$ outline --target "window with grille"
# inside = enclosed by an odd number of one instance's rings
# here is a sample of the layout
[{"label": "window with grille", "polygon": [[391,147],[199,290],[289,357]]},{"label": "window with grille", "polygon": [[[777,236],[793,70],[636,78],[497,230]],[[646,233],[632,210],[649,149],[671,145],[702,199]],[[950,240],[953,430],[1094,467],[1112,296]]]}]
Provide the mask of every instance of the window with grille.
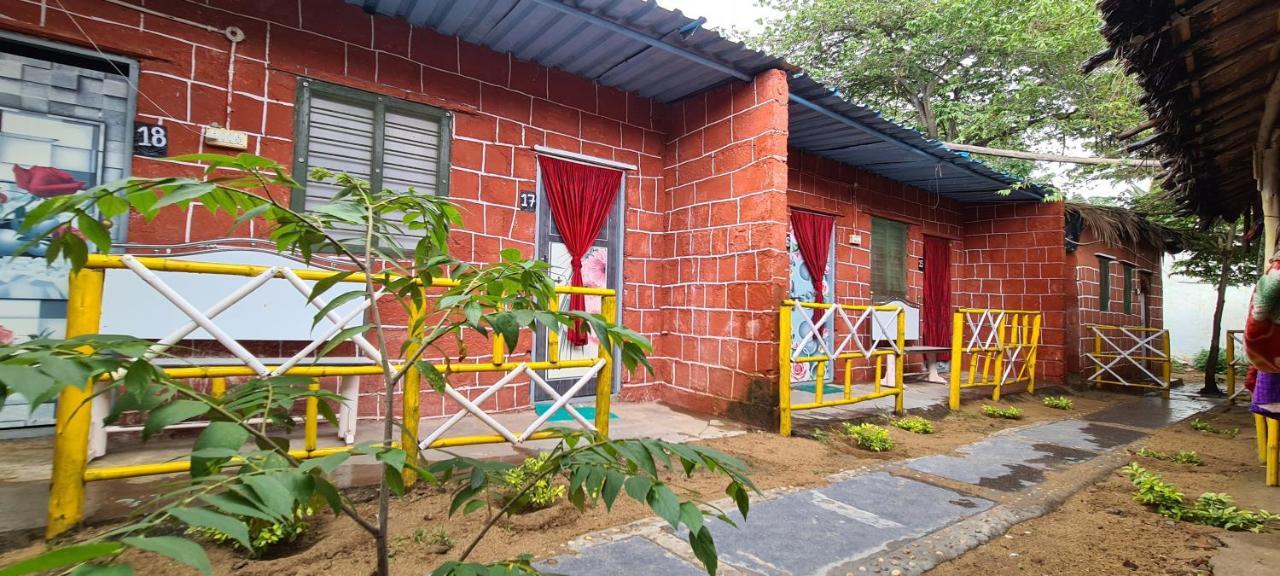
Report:
[{"label": "window with grille", "polygon": [[878,302],[892,299],[902,299],[906,297],[906,265],[908,229],[903,223],[876,217],[872,217],[871,249],[871,289],[873,298]]},{"label": "window with grille", "polygon": [[1110,266],[1112,259],[1104,256],[1098,256],[1099,288],[1099,310],[1104,311],[1109,311],[1110,307]]},{"label": "window with grille", "polygon": [[[296,115],[294,173],[305,189],[295,191],[291,203],[294,209],[301,210],[329,201],[339,189],[337,185],[309,180],[309,170],[320,167],[336,172],[344,172],[369,182],[374,189],[406,190],[411,187],[421,193],[448,195],[450,117],[444,110],[368,92],[307,79],[300,79]],[[418,237],[404,236],[399,243],[402,247],[411,247]]]}]

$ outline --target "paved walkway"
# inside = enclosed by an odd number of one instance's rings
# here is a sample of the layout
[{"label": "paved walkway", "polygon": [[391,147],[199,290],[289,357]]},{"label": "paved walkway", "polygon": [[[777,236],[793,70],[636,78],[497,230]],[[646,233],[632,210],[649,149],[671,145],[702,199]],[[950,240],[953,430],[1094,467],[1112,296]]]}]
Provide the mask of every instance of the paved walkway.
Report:
[{"label": "paved walkway", "polygon": [[[710,522],[720,556],[721,574],[776,575],[918,574],[1005,532],[1011,525],[1046,513],[1079,489],[1090,484],[1128,459],[1121,447],[1142,438],[1152,431],[1212,407],[1212,403],[1198,398],[1176,396],[1169,402],[1154,396],[1085,417],[1009,429],[946,454],[889,462],[875,469],[837,475],[823,488],[772,492],[753,500],[748,522],[736,517],[737,529],[719,522]],[[691,553],[683,533],[676,533],[659,520],[648,520],[582,537],[570,545],[574,552],[547,561],[541,567],[550,572],[574,575],[623,574],[630,576],[677,576],[706,574]],[[1073,474],[1048,477],[1047,473],[1071,470]]]}]

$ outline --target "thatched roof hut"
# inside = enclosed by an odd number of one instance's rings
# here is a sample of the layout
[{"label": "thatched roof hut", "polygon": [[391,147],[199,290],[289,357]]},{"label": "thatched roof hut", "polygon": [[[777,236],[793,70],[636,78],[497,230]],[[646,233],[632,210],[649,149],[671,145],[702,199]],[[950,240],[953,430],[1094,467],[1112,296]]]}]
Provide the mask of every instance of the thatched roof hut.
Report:
[{"label": "thatched roof hut", "polygon": [[1139,212],[1121,207],[1072,202],[1068,202],[1065,206],[1066,247],[1068,251],[1073,251],[1084,229],[1090,230],[1097,239],[1107,246],[1119,246],[1135,244],[1145,244],[1163,252],[1175,253],[1181,250],[1182,246],[1181,236],[1177,231],[1152,221]]},{"label": "thatched roof hut", "polygon": [[1164,170],[1159,181],[1182,209],[1207,221],[1217,218],[1256,217],[1260,212],[1259,180],[1262,162],[1254,160],[1258,150],[1274,147],[1275,111],[1280,109],[1280,0],[1097,0],[1104,22],[1101,32],[1111,47],[1083,64],[1086,72],[1116,58],[1147,92],[1143,101],[1151,120],[1129,147],[1131,151],[1152,146],[1160,156]]}]

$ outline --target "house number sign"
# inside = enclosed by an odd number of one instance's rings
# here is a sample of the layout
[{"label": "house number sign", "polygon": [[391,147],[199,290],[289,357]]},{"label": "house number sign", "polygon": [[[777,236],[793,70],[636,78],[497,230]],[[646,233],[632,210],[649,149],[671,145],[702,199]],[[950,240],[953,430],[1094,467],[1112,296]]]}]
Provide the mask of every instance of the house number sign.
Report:
[{"label": "house number sign", "polygon": [[536,211],[537,205],[537,197],[535,191],[519,191],[517,202],[519,210],[528,212],[532,212]]},{"label": "house number sign", "polygon": [[139,156],[150,157],[168,157],[168,147],[167,127],[162,125],[145,123],[136,123],[134,130],[134,153]]}]

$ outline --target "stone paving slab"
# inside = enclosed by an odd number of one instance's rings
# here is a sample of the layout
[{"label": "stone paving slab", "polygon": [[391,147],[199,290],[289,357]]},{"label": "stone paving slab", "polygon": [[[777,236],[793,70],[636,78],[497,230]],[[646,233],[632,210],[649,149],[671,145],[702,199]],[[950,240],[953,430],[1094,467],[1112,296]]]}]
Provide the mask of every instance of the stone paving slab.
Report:
[{"label": "stone paving slab", "polygon": [[914,460],[905,464],[906,468],[961,482],[1007,492],[1019,491],[1043,481],[1045,471],[1084,461],[1094,456],[1093,452],[1064,447],[1046,443],[1039,443],[1012,435],[1007,435],[988,439],[960,448],[950,454],[930,456]]},{"label": "stone paving slab", "polygon": [[1111,423],[1146,428],[1159,428],[1185,419],[1217,404],[1213,401],[1179,396],[1167,401],[1159,397],[1147,397],[1131,403],[1117,406],[1084,417],[1086,421]]},{"label": "stone paving slab", "polygon": [[1026,428],[1012,434],[1016,437],[1073,449],[1097,453],[1119,445],[1127,444],[1143,436],[1143,433],[1128,429],[1077,420],[1064,420],[1048,424]]},{"label": "stone paving slab", "polygon": [[536,564],[539,571],[575,576],[604,575],[642,576],[648,574],[678,576],[706,576],[706,571],[683,560],[650,540],[640,536],[633,536],[587,547],[576,556],[561,556],[548,562]]},{"label": "stone paving slab", "polygon": [[[735,575],[843,575],[851,573],[917,574],[994,537],[1013,524],[1041,514],[1119,463],[1114,448],[1144,437],[1146,433],[1103,423],[1151,428],[1181,420],[1214,405],[1196,398],[1147,398],[1130,407],[1117,407],[1082,420],[1057,421],[1002,433],[942,455],[924,457],[895,465],[953,481],[995,490],[983,495],[1009,494],[989,500],[964,493],[964,487],[952,489],[878,470],[842,477],[821,488],[784,493],[753,502],[749,523],[732,514],[739,528],[711,521],[723,573]],[[542,565],[548,571],[570,575],[621,574],[628,576],[681,576],[705,573],[684,547],[684,536],[655,521],[648,521],[580,548],[577,554],[561,556]],[[1083,471],[1095,466],[1094,476],[1032,488],[1044,480],[1046,472],[1084,463]]]}]

